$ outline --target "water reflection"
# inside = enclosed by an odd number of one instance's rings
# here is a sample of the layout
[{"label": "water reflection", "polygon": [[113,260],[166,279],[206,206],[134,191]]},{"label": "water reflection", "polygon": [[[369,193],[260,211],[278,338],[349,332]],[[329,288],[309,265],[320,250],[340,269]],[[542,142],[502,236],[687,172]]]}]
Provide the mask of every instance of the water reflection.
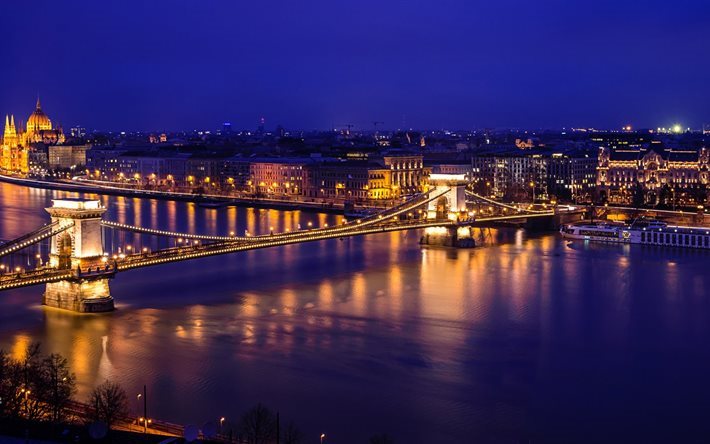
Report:
[{"label": "water reflection", "polygon": [[[106,378],[120,382],[131,393],[149,385],[152,412],[175,421],[199,423],[222,416],[237,417],[242,410],[260,400],[278,409],[313,436],[326,425],[338,442],[365,442],[372,433],[386,430],[403,442],[470,442],[475,438],[497,441],[600,441],[599,424],[611,424],[624,413],[658,405],[652,412],[627,420],[614,434],[623,437],[626,429],[654,440],[680,430],[698,433],[704,427],[693,412],[710,409],[710,387],[705,383],[710,366],[710,305],[707,295],[706,253],[562,242],[554,235],[531,235],[524,230],[474,230],[474,236],[487,246],[472,250],[419,248],[417,233],[390,233],[357,239],[335,240],[198,260],[123,273],[110,284],[120,310],[106,316],[80,315],[38,307],[42,289],[30,288],[0,293],[0,346],[19,359],[30,342],[41,341],[46,350],[65,354],[77,376],[80,398]],[[105,197],[109,218],[123,223],[214,234],[254,232],[339,223],[334,215],[237,208],[210,210],[186,202],[167,202]],[[1,238],[10,238],[47,221],[43,209],[55,193],[0,185]],[[140,238],[115,236],[115,244],[145,245]]]}]

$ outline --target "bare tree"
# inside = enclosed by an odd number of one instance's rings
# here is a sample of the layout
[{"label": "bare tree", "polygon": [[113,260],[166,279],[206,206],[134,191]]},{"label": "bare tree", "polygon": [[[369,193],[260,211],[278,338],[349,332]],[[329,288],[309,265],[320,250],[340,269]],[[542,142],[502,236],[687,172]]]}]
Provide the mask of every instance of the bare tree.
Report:
[{"label": "bare tree", "polygon": [[17,372],[19,373],[15,381],[15,398],[20,408],[21,416],[29,420],[40,420],[47,416],[47,405],[45,401],[47,393],[47,386],[43,378],[42,359],[39,343],[32,343],[28,347],[22,360],[18,362]]},{"label": "bare tree", "polygon": [[127,415],[128,411],[127,393],[119,385],[106,380],[92,391],[89,400],[93,412],[94,419],[105,422],[109,430],[119,417]]},{"label": "bare tree", "polygon": [[14,380],[17,374],[16,369],[16,364],[4,351],[0,350],[0,417],[13,417],[18,415],[19,413],[15,400],[15,385]]},{"label": "bare tree", "polygon": [[67,360],[60,355],[56,354],[44,356],[40,353],[40,347],[39,343],[33,343],[27,349],[23,357],[19,360],[13,359],[4,352],[0,352],[0,416],[15,418],[24,418],[32,421],[39,420],[50,420],[55,423],[65,420],[66,407],[75,391],[75,376],[70,372]]},{"label": "bare tree", "polygon": [[55,423],[62,422],[65,418],[66,408],[75,391],[75,375],[70,372],[67,359],[58,354],[51,354],[42,361],[42,373],[43,385],[47,388],[45,389],[46,395],[45,400],[49,408],[49,419]]},{"label": "bare tree", "polygon": [[276,437],[276,418],[273,412],[261,404],[258,404],[243,414],[240,420],[239,427],[239,432],[242,438],[249,444],[269,444],[275,441]]},{"label": "bare tree", "polygon": [[304,440],[304,436],[302,432],[297,428],[293,422],[289,422],[289,423],[284,431],[283,438],[284,444],[301,444]]},{"label": "bare tree", "polygon": [[35,405],[38,393],[41,389],[40,380],[37,376],[40,368],[39,361],[39,344],[32,344],[27,350],[22,360],[15,360],[3,352],[0,357],[0,396],[2,400],[0,411],[4,417],[19,418],[23,417],[35,419],[39,413]]}]

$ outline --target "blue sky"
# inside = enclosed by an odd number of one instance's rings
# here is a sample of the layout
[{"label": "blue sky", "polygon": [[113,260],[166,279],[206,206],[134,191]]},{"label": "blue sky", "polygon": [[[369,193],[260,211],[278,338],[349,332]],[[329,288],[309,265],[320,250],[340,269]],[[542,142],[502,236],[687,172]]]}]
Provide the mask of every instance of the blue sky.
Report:
[{"label": "blue sky", "polygon": [[38,91],[49,117],[67,127],[77,124],[106,130],[213,129],[230,120],[236,128],[254,128],[259,117],[265,116],[268,128],[280,123],[288,128],[328,128],[333,124],[353,123],[360,128],[372,128],[372,121],[384,121],[387,128],[561,127],[566,126],[619,127],[628,123],[638,127],[666,126],[676,122],[697,127],[710,122],[710,56],[710,2],[698,0],[656,1],[466,0],[409,1],[371,0],[352,1],[290,0],[121,1],[69,0],[65,2],[39,1],[3,3],[1,32],[3,68],[0,72],[0,113],[15,113],[24,119],[32,109]]}]

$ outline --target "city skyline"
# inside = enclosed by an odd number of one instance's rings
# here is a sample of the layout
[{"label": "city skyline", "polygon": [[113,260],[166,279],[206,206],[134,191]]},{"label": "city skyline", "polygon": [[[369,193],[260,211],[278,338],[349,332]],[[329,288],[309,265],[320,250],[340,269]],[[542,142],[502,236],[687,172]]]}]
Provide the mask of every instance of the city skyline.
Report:
[{"label": "city skyline", "polygon": [[[710,9],[705,2],[687,0],[671,5],[658,1],[647,2],[643,9],[630,2],[590,2],[571,5],[550,0],[534,6],[513,0],[498,6],[455,1],[442,5],[381,5],[370,1],[353,6],[321,3],[260,5],[217,2],[210,7],[184,2],[170,3],[106,5],[80,1],[67,5],[40,3],[35,9],[38,25],[29,34],[24,21],[8,21],[2,30],[5,56],[12,68],[1,72],[0,110],[4,114],[27,115],[37,94],[64,129],[76,125],[108,131],[137,131],[215,129],[224,121],[231,121],[235,128],[252,128],[263,115],[271,128],[327,129],[352,124],[366,131],[378,120],[384,128],[530,128],[595,127],[611,129],[631,125],[635,128],[652,128],[677,124],[697,129],[710,122],[707,107],[710,91],[703,78],[710,64],[701,54],[707,40],[702,34]],[[8,5],[8,16],[23,14],[22,5]]]},{"label": "city skyline", "polygon": [[[58,129],[70,131],[76,130],[103,133],[131,133],[135,134],[164,133],[187,133],[192,132],[219,133],[226,128],[235,133],[254,133],[260,131],[270,133],[275,130],[309,132],[345,131],[366,134],[373,134],[379,132],[389,133],[403,131],[437,132],[442,131],[469,131],[473,132],[489,130],[532,133],[546,131],[563,131],[570,130],[608,132],[625,132],[646,131],[670,134],[678,134],[688,132],[710,132],[710,124],[702,124],[696,127],[686,125],[685,122],[673,121],[656,126],[638,127],[627,124],[616,127],[596,127],[588,125],[582,125],[566,127],[511,127],[503,126],[481,127],[476,126],[466,127],[394,127],[388,126],[382,121],[360,122],[356,124],[350,123],[332,123],[328,128],[308,128],[296,127],[286,128],[280,123],[268,122],[266,116],[261,116],[252,122],[244,121],[235,122],[225,121],[208,124],[204,127],[190,126],[183,128],[150,128],[146,129],[120,128],[107,129],[86,127],[82,122],[76,122],[72,124],[63,124],[60,119],[56,119],[54,125]],[[23,112],[27,106],[22,106],[20,112],[11,111],[2,113],[16,125],[21,132],[27,128],[27,119],[25,115],[30,114],[29,120],[33,114]],[[41,98],[38,93],[36,100],[37,105]]]}]

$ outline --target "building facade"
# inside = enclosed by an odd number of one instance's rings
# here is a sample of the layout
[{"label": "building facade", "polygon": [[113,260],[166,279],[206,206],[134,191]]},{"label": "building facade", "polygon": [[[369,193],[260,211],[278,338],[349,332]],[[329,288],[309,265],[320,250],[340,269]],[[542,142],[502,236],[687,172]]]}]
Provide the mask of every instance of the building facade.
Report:
[{"label": "building facade", "polygon": [[394,195],[392,183],[392,171],[379,164],[365,161],[340,161],[336,162],[325,162],[307,166],[304,195],[307,198],[364,202],[368,200],[382,200],[391,199]]},{"label": "building facade", "polygon": [[21,143],[22,134],[18,131],[14,120],[14,116],[6,116],[2,143],[0,147],[0,168],[6,172],[27,174],[29,171],[29,156],[27,148]]},{"label": "building facade", "polygon": [[[47,167],[41,163],[48,158],[44,149],[46,145],[53,145],[62,144],[65,140],[62,128],[54,129],[50,118],[42,111],[40,102],[38,98],[35,109],[29,116],[24,131],[22,125],[16,122],[13,115],[6,116],[2,144],[0,144],[0,169],[11,173],[28,174],[31,170],[31,163],[34,171],[43,171]],[[35,156],[30,153],[34,150],[43,151]]]},{"label": "building facade", "polygon": [[486,154],[472,157],[472,172],[475,190],[481,194],[512,201],[520,201],[534,199],[546,199],[548,195],[547,184],[549,159],[539,154],[529,155],[506,155]]},{"label": "building facade", "polygon": [[691,149],[665,148],[659,141],[640,146],[630,146],[620,149],[600,148],[598,157],[597,186],[601,198],[611,203],[622,204],[642,204],[675,203],[691,205],[706,203],[706,189],[710,179],[710,153],[707,148]]},{"label": "building facade", "polygon": [[596,184],[597,170],[597,161],[596,157],[587,153],[581,153],[578,155],[573,155],[558,153],[554,153],[549,159],[547,171],[547,190],[551,197],[567,201],[585,202],[593,199],[594,192]]},{"label": "building facade", "polygon": [[384,167],[390,169],[392,186],[394,197],[419,193],[427,190],[428,186],[428,181],[429,169],[424,167],[423,156],[418,154],[396,153],[389,153],[383,156],[383,163]]}]

